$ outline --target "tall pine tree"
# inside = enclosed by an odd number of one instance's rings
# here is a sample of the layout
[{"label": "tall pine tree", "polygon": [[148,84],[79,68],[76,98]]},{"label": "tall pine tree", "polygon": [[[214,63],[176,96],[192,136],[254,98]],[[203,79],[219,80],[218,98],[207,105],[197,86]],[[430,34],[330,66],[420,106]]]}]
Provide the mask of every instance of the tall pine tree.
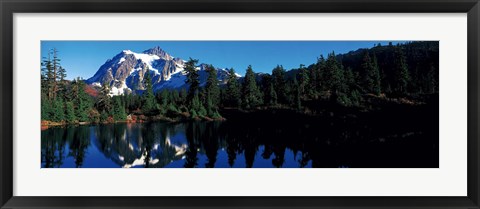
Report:
[{"label": "tall pine tree", "polygon": [[300,97],[304,98],[306,97],[308,93],[308,89],[310,82],[309,74],[307,70],[303,64],[301,64],[299,70],[298,82],[298,86],[300,94]]},{"label": "tall pine tree", "polygon": [[272,74],[273,84],[276,94],[277,92],[278,101],[285,104],[288,103],[288,95],[286,84],[286,80],[285,76],[286,72],[282,65],[278,65],[272,70]]},{"label": "tall pine tree", "polygon": [[312,65],[308,68],[310,68],[308,72],[309,74],[309,84],[307,88],[308,96],[311,98],[316,98],[318,93],[318,87],[317,89],[318,83],[318,68],[314,65]]},{"label": "tall pine tree", "polygon": [[52,66],[51,64],[52,69],[51,74],[52,72],[51,79],[52,79],[51,84],[52,98],[55,100],[59,89],[58,88],[58,83],[60,67],[61,67],[59,61],[60,63],[60,60],[58,56],[58,52],[55,47],[52,51],[53,57],[52,62]]},{"label": "tall pine tree", "polygon": [[67,101],[65,105],[65,118],[68,123],[74,123],[76,120],[75,111],[73,102],[69,101]]},{"label": "tall pine tree", "polygon": [[325,76],[326,70],[326,60],[323,55],[320,55],[320,58],[317,59],[317,62],[315,66],[316,76],[317,74],[317,80],[315,88],[316,91],[319,92],[326,90],[326,85],[324,85],[328,82],[325,80],[326,74]]},{"label": "tall pine tree", "polygon": [[370,58],[368,50],[366,50],[363,60],[362,66],[364,74],[364,85],[366,89],[366,91],[372,93],[376,95],[379,95],[381,90],[380,76],[379,69],[377,61],[375,54],[372,60],[371,58]]},{"label": "tall pine tree", "polygon": [[185,82],[189,85],[189,88],[187,98],[187,102],[191,107],[195,94],[199,92],[198,91],[200,83],[199,80],[199,75],[196,69],[195,69],[198,62],[198,60],[190,58],[189,59],[185,64],[185,68],[184,68],[187,73],[187,78]]},{"label": "tall pine tree", "polygon": [[333,94],[337,94],[344,91],[344,84],[345,86],[343,72],[337,60],[334,52],[333,52],[329,54],[325,64],[325,72],[324,74],[325,84],[328,90],[332,91]]},{"label": "tall pine tree", "polygon": [[380,95],[381,91],[381,80],[380,71],[376,55],[374,53],[372,62],[373,68],[373,70],[370,75],[373,81],[372,90],[371,90],[374,94],[379,95]]},{"label": "tall pine tree", "polygon": [[125,106],[123,102],[121,100],[120,96],[116,96],[113,98],[114,102],[114,111],[113,116],[115,121],[121,121],[126,120],[127,115],[126,114],[125,110]]},{"label": "tall pine tree", "polygon": [[400,94],[406,94],[410,80],[410,75],[408,70],[408,66],[406,62],[406,58],[404,53],[401,47],[400,46],[396,46],[395,53],[394,65],[395,77],[395,91]]},{"label": "tall pine tree", "polygon": [[240,85],[239,85],[235,71],[232,67],[229,71],[228,75],[226,91],[226,98],[228,106],[237,107],[241,106],[241,96]]},{"label": "tall pine tree", "polygon": [[300,110],[301,108],[301,104],[302,88],[300,84],[298,82],[295,76],[293,79],[292,91],[293,89],[294,94],[293,105],[297,110]]},{"label": "tall pine tree", "polygon": [[142,96],[143,98],[143,100],[142,111],[147,114],[152,114],[156,109],[156,105],[155,96],[153,91],[153,87],[151,78],[150,71],[147,66],[145,74],[145,90]]},{"label": "tall pine tree", "polygon": [[243,106],[248,109],[250,108],[254,108],[261,104],[262,102],[261,94],[259,89],[256,83],[255,75],[251,66],[252,65],[249,65],[246,72],[245,78],[243,84],[242,94],[243,96]]},{"label": "tall pine tree", "polygon": [[58,92],[59,96],[67,100],[68,96],[66,93],[67,89],[66,76],[67,76],[66,71],[63,67],[60,66],[58,69],[58,76],[57,76],[59,80],[58,81]]},{"label": "tall pine tree", "polygon": [[90,97],[85,91],[85,85],[84,81],[80,78],[78,78],[74,81],[73,86],[74,84],[75,95],[73,95],[74,101],[75,105],[76,103],[75,114],[76,118],[81,122],[88,122],[89,120],[89,112],[92,106],[91,98]]},{"label": "tall pine tree", "polygon": [[207,70],[208,75],[205,88],[206,92],[207,100],[207,105],[206,103],[208,114],[208,115],[213,116],[214,113],[217,112],[218,107],[220,100],[220,90],[218,84],[217,74],[217,70],[211,65],[208,65],[206,70]]}]

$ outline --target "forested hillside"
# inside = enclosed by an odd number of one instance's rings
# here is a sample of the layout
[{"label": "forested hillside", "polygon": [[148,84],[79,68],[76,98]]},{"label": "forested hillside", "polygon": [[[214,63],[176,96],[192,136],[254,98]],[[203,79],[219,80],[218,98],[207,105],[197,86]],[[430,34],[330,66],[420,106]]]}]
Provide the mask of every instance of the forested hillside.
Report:
[{"label": "forested hillside", "polygon": [[[205,84],[200,86],[198,60],[190,59],[183,64],[186,73],[185,88],[179,89],[162,89],[155,92],[152,82],[152,74],[148,66],[144,66],[145,78],[141,81],[144,88],[141,92],[121,95],[111,95],[110,84],[104,83],[99,87],[86,85],[82,77],[69,82],[66,78],[67,69],[61,66],[58,53],[54,48],[42,63],[42,119],[47,124],[104,123],[114,122],[158,120],[176,121],[181,120],[225,120],[221,113],[225,109],[235,109],[247,112],[253,112],[257,110],[284,109],[307,115],[317,115],[324,110],[341,108],[345,110],[351,109],[369,111],[389,102],[394,102],[404,105],[421,105],[429,102],[432,96],[438,98],[439,74],[439,42],[408,42],[404,44],[380,46],[379,44],[369,49],[360,49],[344,54],[329,53],[327,57],[320,56],[316,62],[307,66],[301,65],[296,69],[286,70],[279,64],[269,73],[257,74],[253,66],[248,66],[245,76],[240,80],[233,69],[227,69],[225,83],[219,83],[217,68],[209,64],[205,68],[207,76]],[[318,48],[319,54],[323,50]]]}]

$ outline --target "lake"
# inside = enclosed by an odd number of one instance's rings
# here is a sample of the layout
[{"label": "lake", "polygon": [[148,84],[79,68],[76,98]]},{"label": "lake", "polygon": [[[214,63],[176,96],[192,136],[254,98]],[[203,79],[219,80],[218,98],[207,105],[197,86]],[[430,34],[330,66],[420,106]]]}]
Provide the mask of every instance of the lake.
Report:
[{"label": "lake", "polygon": [[429,117],[415,117],[415,120],[407,120],[413,114],[426,114],[420,110],[405,114],[399,111],[386,117],[381,113],[373,115],[360,116],[344,115],[318,118],[297,115],[289,112],[263,112],[252,114],[236,112],[222,114],[235,119],[224,121],[194,121],[174,123],[164,122],[103,124],[63,127],[52,127],[41,132],[41,157],[41,168],[208,168],[419,168],[437,168],[439,163],[438,152],[438,121]]}]

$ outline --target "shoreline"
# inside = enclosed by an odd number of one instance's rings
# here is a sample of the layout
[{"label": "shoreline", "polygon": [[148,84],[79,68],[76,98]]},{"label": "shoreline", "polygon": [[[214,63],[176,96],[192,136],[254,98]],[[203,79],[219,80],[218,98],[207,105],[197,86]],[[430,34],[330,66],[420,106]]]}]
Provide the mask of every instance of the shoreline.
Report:
[{"label": "shoreline", "polygon": [[115,121],[111,115],[105,122],[78,122],[72,123],[41,120],[41,130],[45,130],[51,127],[58,127],[74,125],[75,126],[81,125],[100,124],[133,123],[161,122],[175,123],[193,121],[203,121],[207,122],[216,121],[226,121],[233,113],[234,117],[242,117],[257,113],[260,114],[267,112],[275,113],[285,111],[307,117],[324,117],[328,118],[337,117],[351,117],[355,118],[365,114],[375,114],[384,111],[390,111],[392,107],[401,108],[419,108],[432,105],[436,102],[430,102],[411,100],[404,98],[390,98],[379,96],[370,96],[369,100],[363,107],[346,107],[327,101],[320,101],[306,102],[302,109],[297,109],[290,107],[281,105],[269,106],[262,106],[251,109],[245,109],[233,107],[225,107],[218,110],[224,115],[220,118],[200,117],[191,118],[188,112],[177,113],[169,117],[161,115],[146,116],[142,114],[136,115],[135,113],[128,115],[126,120]]},{"label": "shoreline", "polygon": [[155,122],[163,122],[174,123],[190,121],[204,121],[208,122],[215,121],[226,121],[227,119],[223,117],[219,118],[200,117],[192,118],[183,117],[177,118],[173,118],[162,116],[148,116],[140,115],[141,119],[136,119],[140,116],[129,116],[127,117],[135,117],[135,119],[131,119],[115,121],[112,119],[108,121],[100,122],[77,122],[73,123],[49,121],[45,120],[41,120],[41,129],[42,131],[52,127],[78,126],[81,125],[92,125],[92,124],[96,125],[119,124],[123,123],[132,124],[140,123]]}]

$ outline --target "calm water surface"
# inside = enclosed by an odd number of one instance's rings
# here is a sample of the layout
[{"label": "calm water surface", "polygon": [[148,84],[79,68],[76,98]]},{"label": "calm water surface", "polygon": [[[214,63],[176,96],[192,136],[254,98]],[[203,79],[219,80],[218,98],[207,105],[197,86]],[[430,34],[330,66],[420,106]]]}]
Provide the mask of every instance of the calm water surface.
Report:
[{"label": "calm water surface", "polygon": [[431,129],[422,120],[413,121],[400,127],[395,122],[387,123],[383,121],[373,122],[346,119],[340,120],[309,121],[304,119],[294,120],[283,120],[270,117],[264,120],[260,118],[252,120],[246,117],[243,121],[207,122],[202,121],[177,123],[159,122],[132,124],[118,124],[60,127],[52,128],[42,131],[41,168],[118,168],[122,167],[135,168],[232,168],[273,168],[277,167],[288,168],[318,167],[329,168],[356,168],[438,167],[438,137],[435,133],[435,128]]}]

